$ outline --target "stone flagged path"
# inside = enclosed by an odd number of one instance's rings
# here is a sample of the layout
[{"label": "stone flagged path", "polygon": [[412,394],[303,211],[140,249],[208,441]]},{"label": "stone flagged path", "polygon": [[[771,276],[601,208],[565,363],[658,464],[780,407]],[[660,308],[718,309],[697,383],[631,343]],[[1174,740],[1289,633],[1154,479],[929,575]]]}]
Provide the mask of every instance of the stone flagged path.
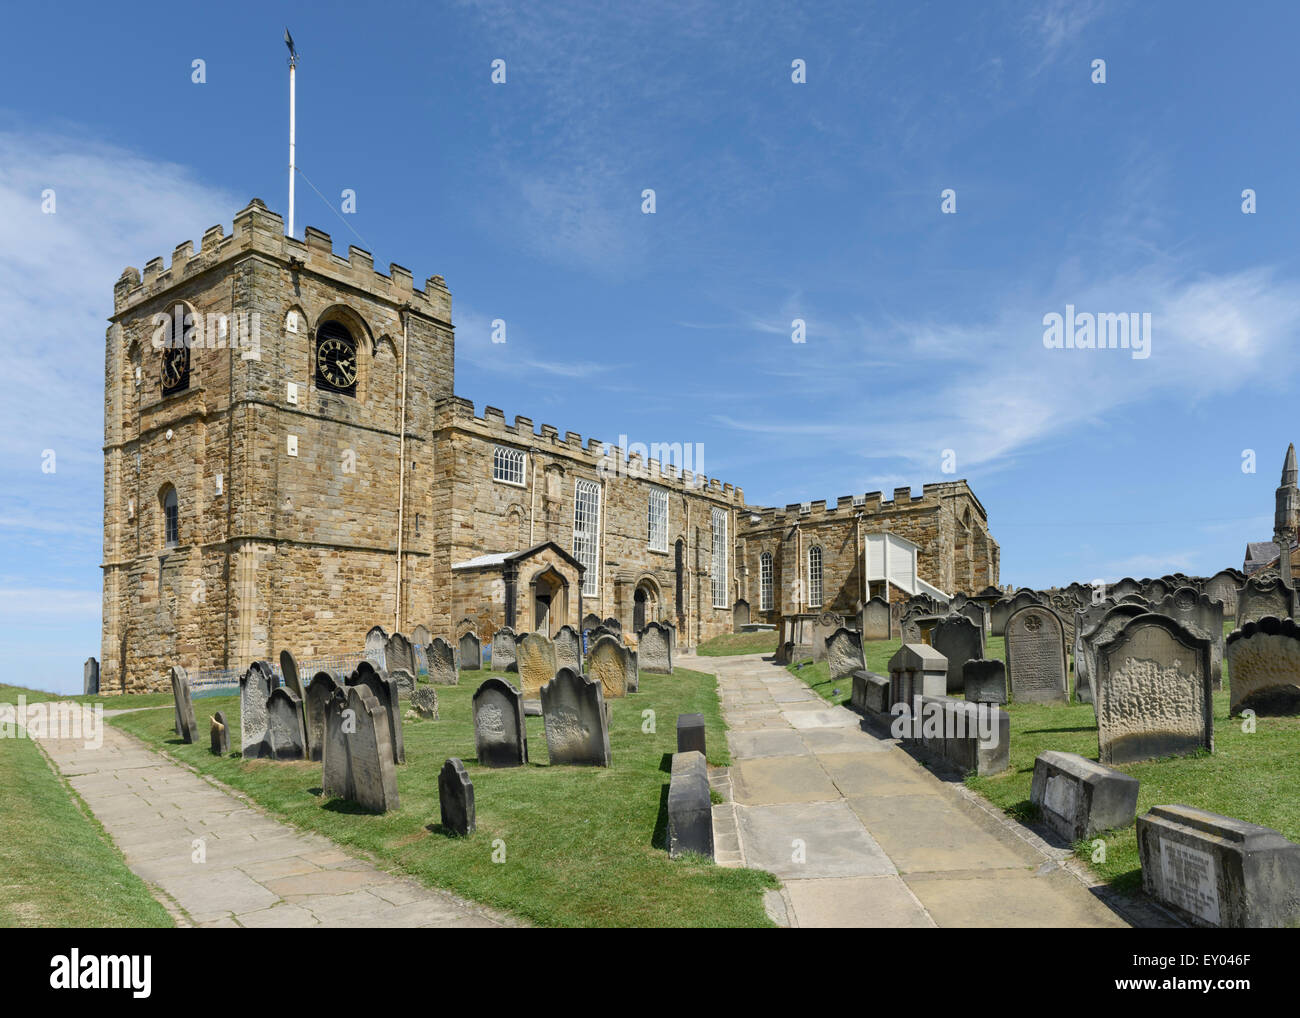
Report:
[{"label": "stone flagged path", "polygon": [[[129,867],[147,883],[181,925],[212,927],[488,927],[521,925],[517,920],[406,878],[386,873],[364,860],[352,857],[327,838],[299,830],[270,817],[180,765],[153,752],[131,736],[105,724],[103,747],[88,750],[81,740],[42,738],[40,745],[106,829],[123,854]],[[206,862],[193,862],[196,838],[204,840]]]},{"label": "stone flagged path", "polygon": [[866,731],[858,713],[831,706],[790,673],[756,655],[700,658],[681,656],[681,666],[717,675],[733,766],[713,776],[713,785],[732,801],[714,807],[716,855],[719,864],[767,869],[783,881],[782,891],[769,895],[768,909],[777,921],[796,927],[1124,927],[1130,925],[1062,864],[1071,857],[983,807],[962,784],[940,780],[891,740]]}]

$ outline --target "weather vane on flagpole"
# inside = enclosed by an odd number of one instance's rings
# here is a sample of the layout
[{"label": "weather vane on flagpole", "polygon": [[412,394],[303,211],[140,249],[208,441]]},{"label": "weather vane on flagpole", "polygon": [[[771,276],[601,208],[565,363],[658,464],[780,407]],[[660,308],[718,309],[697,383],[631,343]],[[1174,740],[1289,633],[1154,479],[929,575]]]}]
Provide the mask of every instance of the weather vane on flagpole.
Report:
[{"label": "weather vane on flagpole", "polygon": [[288,63],[289,69],[289,186],[288,231],[290,237],[294,237],[295,187],[295,75],[298,57],[291,34],[286,26],[284,34],[284,40],[290,54]]}]

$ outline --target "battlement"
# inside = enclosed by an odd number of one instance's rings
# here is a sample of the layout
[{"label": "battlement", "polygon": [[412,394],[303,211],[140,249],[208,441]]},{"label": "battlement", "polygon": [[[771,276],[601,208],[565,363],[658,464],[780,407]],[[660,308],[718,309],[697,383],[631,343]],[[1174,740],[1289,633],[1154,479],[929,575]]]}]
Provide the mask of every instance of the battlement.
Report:
[{"label": "battlement", "polygon": [[872,515],[925,508],[937,508],[943,498],[959,494],[968,496],[978,504],[966,480],[924,483],[921,495],[914,495],[910,487],[895,487],[892,499],[885,499],[880,491],[869,492],[862,495],[840,495],[832,505],[824,499],[801,503],[792,503],[782,507],[750,507],[748,526],[758,529],[804,523],[851,520],[859,514]]},{"label": "battlement", "polygon": [[285,236],[282,216],[269,210],[261,200],[255,198],[234,216],[232,234],[226,235],[220,223],[204,231],[199,252],[195,254],[193,242],[187,240],[175,248],[169,265],[160,256],[148,260],[142,273],[133,267],[125,268],[114,288],[114,317],[123,315],[199,274],[235,258],[254,252],[271,258],[293,269],[310,272],[361,290],[396,307],[410,305],[412,309],[448,324],[451,319],[451,296],[441,275],[428,277],[423,290],[414,287],[411,270],[392,262],[387,275],[375,270],[372,253],[350,245],[346,259],[334,253],[330,235],[311,226],[305,228],[303,241]]},{"label": "battlement", "polygon": [[561,432],[555,426],[544,423],[535,429],[532,418],[517,415],[509,424],[502,409],[484,405],[482,416],[476,416],[473,401],[456,396],[443,398],[437,406],[438,429],[460,428],[488,439],[544,452],[562,453],[599,470],[603,463],[606,476],[628,476],[653,482],[675,489],[703,495],[739,508],[744,508],[743,488],[684,469],[677,472],[670,463],[591,438],[585,441],[580,433],[572,431]]}]

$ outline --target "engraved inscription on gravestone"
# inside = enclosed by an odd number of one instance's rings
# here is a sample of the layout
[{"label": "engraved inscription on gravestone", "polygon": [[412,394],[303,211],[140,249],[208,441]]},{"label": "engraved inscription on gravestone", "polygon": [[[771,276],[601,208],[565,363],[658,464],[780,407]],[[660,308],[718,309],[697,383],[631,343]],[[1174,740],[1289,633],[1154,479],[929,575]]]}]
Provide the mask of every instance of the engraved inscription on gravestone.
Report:
[{"label": "engraved inscription on gravestone", "polygon": [[1166,898],[1177,906],[1213,925],[1218,925],[1220,912],[1215,862],[1212,855],[1168,838],[1160,838],[1162,880]]}]

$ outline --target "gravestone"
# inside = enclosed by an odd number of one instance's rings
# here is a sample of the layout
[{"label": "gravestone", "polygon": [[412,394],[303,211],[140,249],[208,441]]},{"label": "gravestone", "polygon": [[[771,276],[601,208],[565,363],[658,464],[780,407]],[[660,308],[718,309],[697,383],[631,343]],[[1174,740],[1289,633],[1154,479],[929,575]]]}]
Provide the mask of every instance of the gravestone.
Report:
[{"label": "gravestone", "polygon": [[1222,603],[1214,600],[1190,586],[1180,586],[1155,605],[1153,610],[1173,618],[1197,634],[1211,640],[1211,674],[1212,688],[1218,691],[1222,686],[1222,676],[1224,612]]},{"label": "gravestone", "polygon": [[599,627],[601,624],[600,616],[590,613],[583,617],[582,624],[583,631],[590,631]]},{"label": "gravestone", "polygon": [[[399,808],[393,749],[389,738],[390,726],[386,710],[365,684],[354,684],[339,692],[331,699],[327,713],[326,737],[324,742],[322,788],[325,796],[335,796],[352,801],[373,812],[385,812]],[[345,731],[345,719],[355,724],[355,731]]]},{"label": "gravestone", "polygon": [[1262,579],[1257,576],[1250,576],[1244,583],[1238,592],[1236,616],[1238,627],[1267,616],[1281,618],[1295,618],[1295,591],[1276,577]]},{"label": "gravestone", "polygon": [[554,640],[556,667],[569,667],[581,672],[582,652],[581,636],[570,625],[563,625],[557,633]]},{"label": "gravestone", "polygon": [[1100,605],[1088,608],[1085,619],[1097,617],[1081,635],[1076,637],[1075,676],[1075,697],[1081,702],[1093,703],[1095,699],[1094,691],[1096,671],[1097,645],[1110,639],[1131,619],[1148,613],[1142,606],[1130,603],[1114,604],[1107,600]]},{"label": "gravestone", "polygon": [[520,687],[524,698],[531,699],[538,697],[541,687],[555,675],[557,669],[555,648],[551,640],[541,634],[529,632],[520,637],[516,645],[517,667],[520,678]]},{"label": "gravestone", "polygon": [[946,659],[931,646],[918,643],[904,643],[891,658],[888,665],[890,673],[890,705],[907,704],[911,710],[917,697],[945,695],[947,667]]},{"label": "gravestone", "polygon": [[390,674],[399,670],[405,671],[412,675],[418,674],[419,666],[412,642],[400,632],[392,634],[387,641],[383,669]]},{"label": "gravestone", "polygon": [[1246,578],[1235,570],[1226,569],[1216,573],[1206,581],[1203,589],[1207,596],[1222,603],[1224,607],[1224,618],[1236,618],[1237,608],[1238,591]]},{"label": "gravestone", "polygon": [[218,710],[210,719],[210,750],[212,754],[222,756],[228,755],[230,751],[229,730],[223,713]]},{"label": "gravestone", "polygon": [[394,764],[405,763],[404,741],[400,713],[400,695],[396,682],[385,673],[376,671],[368,661],[362,660],[345,682],[349,686],[366,685],[385,711],[387,722],[389,726],[388,741],[394,752]]},{"label": "gravestone", "polygon": [[1159,757],[1193,754],[1201,748],[1213,752],[1213,725],[1209,642],[1166,616],[1148,613],[1129,620],[1107,641],[1097,645],[1095,703],[1101,764],[1123,763]]},{"label": "gravestone", "polygon": [[271,757],[278,760],[296,760],[305,759],[307,755],[307,739],[304,728],[302,701],[295,692],[286,686],[275,689],[268,699],[266,710],[267,716],[267,741]]},{"label": "gravestone", "polygon": [[185,743],[192,744],[197,741],[197,724],[194,712],[188,675],[182,666],[176,665],[171,667],[171,681],[174,700],[175,721],[177,732]]},{"label": "gravestone", "polygon": [[812,657],[815,662],[825,660],[826,650],[826,640],[837,630],[845,626],[845,618],[833,612],[826,611],[818,614],[812,625]]},{"label": "gravestone", "polygon": [[510,683],[500,678],[490,677],[480,684],[473,696],[472,701],[476,756],[480,764],[491,767],[512,767],[528,763],[527,737],[522,694]]},{"label": "gravestone", "polygon": [[864,713],[879,715],[888,715],[890,708],[890,678],[864,670],[853,673],[850,703],[852,707]]},{"label": "gravestone", "polygon": [[493,670],[501,672],[517,671],[516,644],[516,633],[510,626],[503,626],[493,634],[491,658]]},{"label": "gravestone", "polygon": [[327,707],[330,699],[342,688],[328,672],[321,671],[316,674],[308,685],[304,702],[305,730],[309,760],[318,762],[322,759],[325,731]]},{"label": "gravestone", "polygon": [[1282,716],[1300,714],[1300,630],[1293,619],[1280,619],[1267,616],[1258,620],[1249,622],[1229,635],[1226,647],[1231,689],[1230,712],[1234,717],[1247,709],[1260,716]]},{"label": "gravestone", "polygon": [[460,669],[475,671],[482,669],[481,644],[475,632],[467,632],[459,638]]},{"label": "gravestone", "polygon": [[1006,660],[1012,702],[1063,703],[1068,702],[1068,675],[1065,653],[1064,628],[1059,617],[1048,607],[1035,604],[1017,609],[1006,622]]},{"label": "gravestone", "polygon": [[475,800],[473,784],[461,760],[452,758],[446,760],[438,778],[441,826],[454,836],[463,837],[473,833],[476,828]]},{"label": "gravestone", "polygon": [[587,677],[599,684],[605,698],[620,698],[628,694],[629,650],[613,636],[605,635],[596,640],[588,657]]},{"label": "gravestone", "polygon": [[974,623],[982,634],[988,630],[988,621],[986,609],[977,601],[968,601],[956,610]]},{"label": "gravestone", "polygon": [[734,604],[732,612],[733,618],[733,632],[739,632],[745,626],[749,625],[751,620],[751,614],[750,605],[746,600],[740,599]]},{"label": "gravestone", "polygon": [[639,650],[627,648],[627,655],[626,664],[627,668],[626,679],[626,689],[629,694],[639,692],[639,665],[638,660]]},{"label": "gravestone", "polygon": [[83,666],[83,695],[95,695],[99,693],[100,671],[99,661],[93,656],[86,660]]},{"label": "gravestone", "polygon": [[287,649],[281,651],[280,656],[281,673],[285,687],[289,689],[302,699],[304,692],[296,660],[291,652]]},{"label": "gravestone", "polygon": [[946,692],[950,694],[959,692],[965,687],[962,668],[966,661],[980,659],[984,656],[983,627],[962,614],[948,616],[937,622],[930,634],[930,644],[947,659],[948,668]]},{"label": "gravestone", "polygon": [[389,676],[396,685],[399,695],[403,697],[409,697],[413,693],[417,683],[416,676],[405,670],[400,669],[389,673]]},{"label": "gravestone", "polygon": [[667,838],[670,857],[676,858],[689,851],[712,859],[714,852],[711,795],[705,756],[699,751],[679,751],[672,758],[667,806]]},{"label": "gravestone", "polygon": [[416,675],[428,673],[428,664],[427,643],[419,643],[412,640],[412,646],[416,660],[418,670]]},{"label": "gravestone", "polygon": [[671,647],[671,637],[667,627],[657,622],[651,622],[640,632],[637,653],[639,667],[648,672],[659,674],[672,674],[673,669]]},{"label": "gravestone", "polygon": [[540,693],[550,764],[609,766],[611,762],[608,727],[608,716],[600,682],[590,681],[571,669],[565,668],[558,671],[552,680],[541,687]]},{"label": "gravestone", "polygon": [[622,642],[621,633],[602,624],[588,633],[588,646],[590,647],[597,640],[602,637],[607,636]]},{"label": "gravestone", "polygon": [[265,662],[255,661],[240,679],[241,755],[248,760],[268,755],[266,703],[275,687],[273,672]]},{"label": "gravestone", "polygon": [[964,697],[968,702],[986,703],[1005,705],[1007,701],[1007,688],[1005,666],[1002,661],[995,659],[970,659],[963,664],[963,685]]},{"label": "gravestone", "polygon": [[382,626],[376,625],[369,630],[365,639],[365,656],[380,669],[386,667],[385,655],[388,639],[388,635]]},{"label": "gravestone", "polygon": [[828,666],[829,679],[834,680],[850,676],[857,671],[865,669],[865,662],[860,633],[840,626],[825,642],[825,655]]},{"label": "gravestone", "polygon": [[614,617],[607,617],[599,624],[616,635],[621,639],[623,631],[622,623]]},{"label": "gravestone", "polygon": [[455,653],[451,645],[441,637],[435,637],[427,649],[429,680],[436,685],[457,685],[459,680]]},{"label": "gravestone", "polygon": [[424,625],[419,623],[412,631],[409,638],[412,645],[417,649],[427,646],[432,640],[432,632]]},{"label": "gravestone", "polygon": [[702,754],[706,754],[706,729],[704,717],[702,713],[679,714],[676,725],[677,745],[677,753],[696,751]]},{"label": "gravestone", "polygon": [[424,719],[439,720],[439,706],[436,690],[430,684],[418,685],[410,697],[411,708],[417,716]]},{"label": "gravestone", "polygon": [[859,630],[864,641],[887,640],[892,639],[893,627],[891,623],[890,605],[880,597],[876,596],[869,599],[859,613]]},{"label": "gravestone", "polygon": [[1142,593],[1142,584],[1131,577],[1124,577],[1109,588],[1108,595],[1119,601],[1130,595]]},{"label": "gravestone", "polygon": [[1293,928],[1300,924],[1300,848],[1273,829],[1184,805],[1160,805],[1137,819],[1137,837],[1144,892],[1195,925],[1224,928]]},{"label": "gravestone", "polygon": [[1139,786],[1138,779],[1075,754],[1056,751],[1044,751],[1035,760],[1031,789],[1030,802],[1040,808],[1040,815],[1049,828],[1071,843],[1093,836],[1106,830],[1126,828],[1135,818]]},{"label": "gravestone", "polygon": [[1021,608],[1038,605],[1042,603],[1038,596],[1032,591],[1022,590],[1017,592],[1012,596],[1000,599],[992,604],[990,608],[990,636],[1004,636],[1006,632],[1006,627],[1012,615]]}]

